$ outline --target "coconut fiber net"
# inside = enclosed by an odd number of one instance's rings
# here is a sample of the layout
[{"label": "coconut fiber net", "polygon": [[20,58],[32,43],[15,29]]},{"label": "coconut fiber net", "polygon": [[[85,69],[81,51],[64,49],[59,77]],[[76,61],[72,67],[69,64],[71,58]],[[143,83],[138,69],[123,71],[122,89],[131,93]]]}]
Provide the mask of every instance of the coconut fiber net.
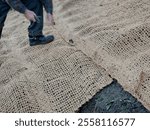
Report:
[{"label": "coconut fiber net", "polygon": [[105,69],[98,65],[89,57],[80,50],[75,47],[72,47],[67,44],[63,38],[58,35],[57,31],[52,28],[45,26],[45,33],[53,33],[56,39],[53,43],[42,46],[29,47],[28,43],[27,34],[27,29],[28,21],[24,21],[24,17],[21,15],[13,11],[11,11],[8,16],[5,28],[4,27],[3,37],[0,42],[0,112],[74,112],[79,109],[82,105],[90,99],[103,87],[111,83],[112,79],[108,75]]},{"label": "coconut fiber net", "polygon": [[[27,30],[28,21],[24,21],[23,16],[13,11],[9,13],[5,28],[4,27],[3,37],[0,42],[0,112],[74,112],[97,93],[101,89],[112,82],[112,78],[117,79],[122,86],[139,100],[150,110],[150,14],[150,0],[76,0],[67,0],[63,1],[55,0],[54,5],[54,13],[56,25],[53,27],[45,26],[44,33],[47,34],[51,33],[55,35],[56,38],[54,42],[44,46],[28,47]],[[69,38],[71,42],[68,44]],[[75,46],[69,46],[73,44]]]},{"label": "coconut fiber net", "polygon": [[102,66],[113,78],[117,79],[122,86],[139,100],[150,110],[150,1],[148,0],[86,0],[66,0],[63,2],[58,1],[54,4],[57,8],[56,13],[58,24],[63,23],[58,28],[61,30],[66,38],[74,38],[77,42],[76,47],[79,48],[86,54],[94,60],[97,64]]}]

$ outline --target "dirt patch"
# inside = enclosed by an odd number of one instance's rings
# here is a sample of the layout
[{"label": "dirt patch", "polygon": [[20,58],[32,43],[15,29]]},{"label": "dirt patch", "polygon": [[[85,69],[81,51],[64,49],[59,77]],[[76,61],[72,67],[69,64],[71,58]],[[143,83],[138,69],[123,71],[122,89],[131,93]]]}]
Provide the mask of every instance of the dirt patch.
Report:
[{"label": "dirt patch", "polygon": [[120,84],[116,81],[114,81],[109,85],[104,88],[104,89],[99,92],[88,102],[80,108],[79,112],[82,113],[149,113],[150,111],[149,111],[134,97],[129,93],[125,91],[124,90]]}]

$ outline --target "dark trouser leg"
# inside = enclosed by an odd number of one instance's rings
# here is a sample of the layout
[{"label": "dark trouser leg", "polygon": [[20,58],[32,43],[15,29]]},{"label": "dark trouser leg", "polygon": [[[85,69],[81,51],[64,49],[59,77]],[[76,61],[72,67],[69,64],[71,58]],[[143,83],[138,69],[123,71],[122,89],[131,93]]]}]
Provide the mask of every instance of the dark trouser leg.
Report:
[{"label": "dark trouser leg", "polygon": [[43,6],[40,0],[31,0],[33,1],[29,0],[24,0],[23,2],[28,9],[31,10],[38,16],[39,20],[38,22],[31,22],[29,27],[28,28],[29,36],[37,36],[42,35],[43,25]]},{"label": "dark trouser leg", "polygon": [[30,46],[40,45],[42,44],[46,44],[52,42],[54,40],[54,36],[50,35],[46,36],[44,36],[42,32],[43,28],[43,6],[41,2],[41,0],[22,0],[22,1],[26,7],[30,10],[31,10],[37,15],[38,19],[39,20],[35,22],[31,22],[29,27],[28,28],[29,34],[29,38]]},{"label": "dark trouser leg", "polygon": [[10,7],[7,3],[2,1],[3,0],[0,0],[0,38],[1,40],[2,31],[4,24],[5,21],[8,13],[10,9]]},{"label": "dark trouser leg", "polygon": [[0,38],[1,40],[2,30],[4,28],[0,27]]}]

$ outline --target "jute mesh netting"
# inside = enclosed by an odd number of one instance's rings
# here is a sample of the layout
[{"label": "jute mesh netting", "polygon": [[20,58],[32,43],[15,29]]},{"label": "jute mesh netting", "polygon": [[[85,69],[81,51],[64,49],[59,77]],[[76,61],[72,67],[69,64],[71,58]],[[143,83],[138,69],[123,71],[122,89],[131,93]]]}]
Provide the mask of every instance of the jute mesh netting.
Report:
[{"label": "jute mesh netting", "polygon": [[[29,47],[27,36],[27,27],[28,23],[22,16],[15,12],[10,12],[7,20],[2,39],[0,42],[0,112],[74,112],[106,85],[110,84],[112,80],[109,75],[113,78],[117,79],[125,89],[133,95],[140,101],[150,110],[150,0],[67,0],[63,1],[55,0],[54,5],[55,10],[54,13],[56,25],[55,27],[51,27],[45,26],[45,34],[51,33],[55,35],[56,39],[53,43],[43,46]],[[66,42],[70,39],[71,43]],[[74,47],[69,46],[74,44]]]},{"label": "jute mesh netting", "polygon": [[94,60],[98,64],[105,68],[108,73],[114,78],[118,80],[124,88],[137,98],[150,110],[150,1],[148,0],[69,0],[61,1],[57,0],[55,3],[55,7],[57,7],[55,11],[58,28],[62,33],[66,39],[74,39],[76,48],[80,48],[83,52]]},{"label": "jute mesh netting", "polygon": [[86,55],[78,48],[69,46],[56,30],[50,27],[46,26],[45,31],[46,34],[51,33],[55,34],[55,42],[43,46],[29,47],[28,43],[27,34],[27,28],[28,22],[24,21],[24,17],[13,11],[9,13],[9,14],[4,31],[3,36],[0,42],[0,112],[74,112],[79,109],[82,105],[90,99],[103,87],[112,82],[112,80],[109,76],[105,69],[98,65],[90,58]]}]

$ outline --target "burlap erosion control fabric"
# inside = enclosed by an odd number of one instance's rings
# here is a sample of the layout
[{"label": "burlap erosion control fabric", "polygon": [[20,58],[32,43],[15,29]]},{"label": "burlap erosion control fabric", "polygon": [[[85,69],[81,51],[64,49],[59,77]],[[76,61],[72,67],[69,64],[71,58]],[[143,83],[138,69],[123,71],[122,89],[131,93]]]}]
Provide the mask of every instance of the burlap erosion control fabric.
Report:
[{"label": "burlap erosion control fabric", "polygon": [[103,87],[112,82],[112,80],[109,76],[105,69],[98,65],[90,58],[86,55],[79,49],[70,46],[58,35],[57,31],[52,28],[48,26],[45,27],[45,34],[52,33],[55,35],[56,40],[52,43],[43,46],[29,47],[27,36],[27,28],[28,22],[24,21],[24,17],[13,11],[12,10],[9,14],[4,31],[3,36],[0,42],[0,112],[74,112],[79,109],[82,105],[90,99]]},{"label": "burlap erosion control fabric", "polygon": [[73,38],[76,43],[76,47],[81,49],[84,53],[91,57],[95,62],[105,68],[108,73],[114,78],[116,78],[123,87],[137,98],[150,110],[150,1],[148,0],[66,0],[62,2],[58,0],[55,2],[56,12],[56,17],[58,25],[60,25],[58,28],[63,34],[66,38]]}]

